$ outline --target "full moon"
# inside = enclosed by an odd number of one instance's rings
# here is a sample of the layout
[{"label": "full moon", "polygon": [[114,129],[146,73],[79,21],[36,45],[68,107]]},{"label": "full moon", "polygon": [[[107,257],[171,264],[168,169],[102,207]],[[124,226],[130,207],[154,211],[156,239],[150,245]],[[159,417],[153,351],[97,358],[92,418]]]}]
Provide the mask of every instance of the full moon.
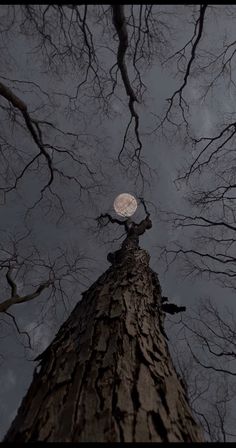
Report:
[{"label": "full moon", "polygon": [[132,216],[135,212],[137,208],[137,202],[135,198],[135,197],[130,194],[126,193],[121,193],[123,194],[118,195],[115,200],[113,205],[114,209],[118,215],[125,217],[128,217]]}]

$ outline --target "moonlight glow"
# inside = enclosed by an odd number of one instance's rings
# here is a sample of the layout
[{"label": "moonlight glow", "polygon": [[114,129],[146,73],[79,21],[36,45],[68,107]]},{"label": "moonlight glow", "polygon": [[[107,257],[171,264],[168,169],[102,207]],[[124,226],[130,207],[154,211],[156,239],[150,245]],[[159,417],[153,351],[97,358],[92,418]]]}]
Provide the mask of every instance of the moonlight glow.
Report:
[{"label": "moonlight glow", "polygon": [[128,217],[132,216],[135,212],[137,208],[137,202],[134,196],[131,195],[127,193],[123,193],[119,195],[118,195],[115,200],[113,205],[115,210],[117,214],[124,217]]}]

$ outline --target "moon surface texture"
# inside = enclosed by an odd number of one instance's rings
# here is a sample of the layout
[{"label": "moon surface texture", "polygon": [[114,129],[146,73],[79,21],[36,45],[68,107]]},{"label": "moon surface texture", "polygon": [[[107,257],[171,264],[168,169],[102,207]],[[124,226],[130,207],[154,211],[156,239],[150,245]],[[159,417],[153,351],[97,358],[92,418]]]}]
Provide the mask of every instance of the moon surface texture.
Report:
[{"label": "moon surface texture", "polygon": [[113,205],[114,209],[118,215],[124,217],[128,217],[132,216],[135,212],[137,208],[137,202],[135,198],[135,197],[128,193],[123,193],[119,195],[118,195],[115,200]]}]

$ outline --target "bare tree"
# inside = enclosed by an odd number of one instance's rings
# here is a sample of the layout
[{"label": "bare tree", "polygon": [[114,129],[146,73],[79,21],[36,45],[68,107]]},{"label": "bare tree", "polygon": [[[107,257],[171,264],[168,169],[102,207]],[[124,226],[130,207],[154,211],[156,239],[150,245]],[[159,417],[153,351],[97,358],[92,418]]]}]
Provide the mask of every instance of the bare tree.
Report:
[{"label": "bare tree", "polygon": [[[214,276],[227,287],[234,288],[235,268],[234,242],[235,220],[234,200],[235,178],[234,142],[235,134],[235,110],[220,112],[220,119],[204,132],[192,116],[201,115],[201,107],[209,108],[210,92],[214,96],[213,106],[219,105],[223,95],[217,97],[221,88],[224,92],[225,80],[228,89],[234,92],[235,85],[233,80],[235,45],[230,32],[218,34],[218,45],[210,38],[215,20],[223,14],[225,19],[235,14],[234,8],[226,7],[224,14],[221,7],[206,5],[186,5],[178,9],[156,5],[38,5],[3,6],[0,12],[0,45],[3,61],[0,76],[0,113],[3,124],[0,139],[1,204],[7,209],[12,200],[21,201],[21,216],[28,224],[33,214],[41,212],[58,223],[69,218],[76,220],[72,196],[81,202],[110,186],[106,179],[109,168],[116,163],[142,194],[149,181],[151,170],[145,158],[147,137],[157,133],[168,138],[179,137],[189,150],[189,159],[177,179],[189,188],[188,198],[194,212],[167,214],[174,226],[186,229],[185,241],[163,249],[163,254],[171,257],[170,263],[182,254],[188,274],[202,273]],[[0,308],[21,332],[14,315],[9,312],[11,306],[28,302],[43,296],[55,300],[59,295],[63,301],[68,293],[64,283],[82,273],[79,256],[70,259],[66,248],[45,257],[35,244],[28,252],[18,247],[17,239],[11,247],[1,245],[1,268],[6,287]],[[154,64],[170,67],[179,80],[179,85],[169,97],[166,110],[160,118],[151,111],[150,120],[154,117],[155,123],[147,132],[143,125],[143,107],[148,98],[148,89],[145,83],[145,70],[152,68]],[[123,260],[124,252],[129,249],[138,251],[138,238],[151,226],[149,215],[139,224],[117,220],[107,213],[99,217],[99,222],[119,224],[127,235],[120,251],[108,256],[112,265],[107,284],[103,276],[104,288],[112,282],[117,286],[115,263]],[[140,438],[135,432],[139,421],[136,407],[140,407],[135,387],[131,390],[133,421],[132,437],[125,436],[120,421],[120,406],[113,402],[119,440]],[[175,437],[165,426],[161,435],[158,428],[163,426],[151,409],[152,428],[146,436],[152,439],[171,440]],[[116,118],[116,102],[121,111],[116,131],[120,139],[107,139],[102,122]],[[44,366],[48,375],[55,360],[58,369],[61,360],[48,350]],[[226,433],[224,408],[215,407],[221,418],[217,423],[221,436]],[[174,312],[179,308],[163,302],[158,311],[160,316],[166,311]],[[197,433],[187,435],[178,428],[176,439],[198,439]],[[134,364],[129,366],[135,381],[140,362],[137,354]],[[89,326],[96,322],[91,310],[83,314]],[[105,402],[99,384],[101,371],[96,386],[101,408]],[[32,428],[31,434],[27,428],[22,437],[36,439],[40,436]],[[24,58],[20,50],[27,41],[28,59]],[[46,440],[55,437],[48,426],[49,431],[41,437]],[[183,24],[190,34],[182,39]],[[18,50],[13,51],[10,43],[14,40]],[[130,280],[129,296],[135,284]],[[173,408],[181,413],[177,400]],[[146,287],[149,279],[147,275],[142,282]],[[103,298],[98,294],[98,310]],[[187,230],[190,229],[190,238],[186,244]],[[100,341],[108,340],[104,331]],[[137,323],[141,317],[135,308]],[[83,310],[86,300],[77,308]],[[181,45],[176,37],[181,34]],[[128,312],[126,308],[122,311],[126,317]],[[81,391],[87,385],[81,382]],[[63,390],[67,390],[62,378]],[[43,420],[48,414],[40,414]],[[92,298],[90,289],[87,296]],[[97,350],[94,344],[92,353]],[[76,428],[77,412],[74,422]],[[116,346],[118,352],[120,340]],[[21,292],[19,283],[23,284]]]},{"label": "bare tree", "polygon": [[235,441],[235,431],[234,406],[236,390],[235,384],[236,366],[236,352],[235,347],[236,325],[232,311],[226,305],[221,313],[210,299],[202,299],[196,308],[186,313],[173,322],[168,322],[171,327],[175,326],[175,331],[169,332],[171,352],[178,371],[180,373],[185,386],[191,407],[194,413],[199,419],[209,441],[218,442]]},{"label": "bare tree", "polygon": [[176,374],[169,354],[163,329],[164,313],[162,309],[161,289],[157,275],[149,267],[149,253],[139,248],[139,236],[152,226],[149,215],[139,223],[118,220],[106,215],[111,222],[125,226],[127,235],[120,250],[107,256],[112,265],[83,295],[83,300],[78,304],[49,347],[36,359],[40,361],[40,370],[36,369],[32,385],[23,401],[16,418],[6,436],[4,441],[51,441],[84,442],[178,441],[202,441],[201,432],[191,414],[184,389]]},{"label": "bare tree", "polygon": [[77,250],[73,250],[68,247],[64,249],[59,248],[50,255],[50,252],[41,254],[36,246],[30,238],[30,231],[23,235],[13,235],[1,236],[2,241],[0,247],[0,269],[1,299],[0,303],[1,323],[1,338],[6,337],[7,333],[6,328],[12,323],[20,342],[26,348],[30,349],[31,357],[36,347],[32,343],[30,333],[18,321],[17,309],[19,305],[35,301],[36,303],[40,302],[38,309],[38,321],[46,317],[44,315],[53,312],[54,308],[63,307],[65,314],[71,309],[71,296],[75,288],[78,290],[79,286],[87,284],[90,277],[87,272],[89,260]]},{"label": "bare tree", "polygon": [[[147,164],[142,156],[143,144],[143,133],[140,127],[140,117],[135,104],[142,103],[144,94],[147,89],[143,80],[144,68],[152,65],[156,57],[160,58],[170,45],[168,38],[171,33],[171,27],[165,17],[173,17],[162,8],[156,8],[151,5],[144,6],[128,5],[105,6],[75,5],[27,5],[19,7],[15,6],[3,8],[2,16],[7,25],[1,31],[2,39],[14,33],[31,38],[31,55],[37,64],[40,57],[46,70],[50,70],[57,79],[58,89],[44,89],[34,80],[11,79],[6,74],[2,82],[2,94],[21,115],[27,129],[39,150],[34,156],[22,163],[22,169],[15,180],[20,179],[31,167],[40,162],[48,172],[48,179],[40,191],[41,196],[47,191],[50,199],[54,199],[50,190],[53,186],[53,180],[61,177],[73,181],[83,190],[89,187],[82,182],[80,171],[92,176],[93,169],[84,157],[84,147],[74,152],[69,141],[73,140],[72,147],[84,137],[91,135],[91,116],[101,121],[103,116],[110,117],[114,115],[113,102],[117,101],[128,109],[130,117],[123,128],[117,156],[124,169],[130,171],[144,182]],[[61,99],[65,105],[66,111],[69,117],[79,116],[79,132],[64,131],[60,124],[55,123],[54,112]],[[35,110],[42,108],[51,119],[32,116],[24,98],[15,92],[23,87],[27,87],[37,99],[42,98],[41,104],[37,101]],[[66,157],[70,166],[74,163],[78,169],[74,175],[57,168],[57,160]],[[70,74],[70,87],[63,85],[61,78],[62,74],[67,75],[68,70]],[[61,131],[62,143],[55,145],[51,140],[47,141],[50,132],[53,142]],[[10,89],[9,83],[13,85],[14,91]],[[12,104],[12,97],[17,98]]]},{"label": "bare tree", "polygon": [[[234,253],[235,235],[235,158],[234,154],[235,136],[235,117],[234,108],[231,98],[235,88],[232,74],[234,69],[235,43],[230,30],[230,15],[235,16],[234,8],[229,7],[223,12],[221,7],[206,5],[199,5],[193,12],[193,27],[191,37],[187,43],[169,56],[163,64],[173,64],[181,83],[168,100],[168,106],[159,121],[155,131],[162,131],[167,135],[169,131],[172,136],[178,134],[187,150],[185,164],[176,179],[176,184],[181,188],[187,188],[186,197],[188,208],[187,213],[179,213],[175,210],[165,216],[164,220],[172,223],[173,227],[182,230],[183,238],[163,249],[163,253],[168,259],[168,264],[182,257],[187,274],[204,274],[216,279],[222,284],[230,288],[235,288],[235,257]],[[207,30],[214,30],[218,25],[218,46],[210,37]],[[192,118],[198,114],[204,117],[204,113],[208,113],[206,117],[207,125],[201,120]]]},{"label": "bare tree", "polygon": [[[145,88],[142,78],[145,62],[151,63],[167,42],[165,34],[170,28],[160,20],[162,13],[154,10],[152,6],[130,7],[118,6],[36,5],[15,6],[5,5],[0,10],[0,36],[3,62],[0,77],[0,113],[3,124],[0,139],[0,170],[1,174],[0,195],[1,206],[7,208],[11,202],[20,203],[22,221],[32,228],[32,217],[38,217],[41,212],[51,220],[56,220],[57,224],[69,219],[76,220],[74,210],[70,205],[74,200],[93,202],[93,194],[103,191],[107,184],[105,166],[110,156],[104,153],[107,143],[106,136],[94,132],[91,117],[101,123],[104,116],[109,118],[115,115],[112,106],[114,99],[127,108],[130,118],[123,128],[123,134],[116,157],[125,169],[131,169],[145,182],[144,172],[145,162],[141,157],[142,147],[139,116],[135,104],[142,101]],[[17,247],[9,247],[2,245],[3,262],[1,268],[6,287],[0,306],[1,312],[9,312],[9,307],[41,297],[51,298],[53,303],[58,295],[64,300],[68,292],[65,286],[70,275],[78,274],[79,255],[75,255],[74,261],[68,259],[67,249],[56,249],[54,254],[44,258],[37,244],[26,253]],[[21,51],[19,60],[16,48],[19,41],[28,53]],[[24,284],[21,292],[18,284]],[[131,56],[132,64],[128,62]]]}]

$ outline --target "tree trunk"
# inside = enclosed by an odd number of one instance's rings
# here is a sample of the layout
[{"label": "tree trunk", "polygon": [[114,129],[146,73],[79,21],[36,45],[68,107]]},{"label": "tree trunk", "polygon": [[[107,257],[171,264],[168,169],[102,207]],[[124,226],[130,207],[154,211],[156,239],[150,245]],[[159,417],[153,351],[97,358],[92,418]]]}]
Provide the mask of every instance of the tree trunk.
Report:
[{"label": "tree trunk", "polygon": [[77,442],[179,442],[202,441],[201,431],[193,418],[184,389],[172,364],[163,327],[164,314],[161,310],[161,291],[157,276],[149,267],[149,256],[147,252],[138,248],[132,250],[116,251],[112,266],[83,294],[83,298],[63,325],[52,343],[40,357],[41,366],[36,368],[32,383],[4,440],[8,442],[50,441]]}]

